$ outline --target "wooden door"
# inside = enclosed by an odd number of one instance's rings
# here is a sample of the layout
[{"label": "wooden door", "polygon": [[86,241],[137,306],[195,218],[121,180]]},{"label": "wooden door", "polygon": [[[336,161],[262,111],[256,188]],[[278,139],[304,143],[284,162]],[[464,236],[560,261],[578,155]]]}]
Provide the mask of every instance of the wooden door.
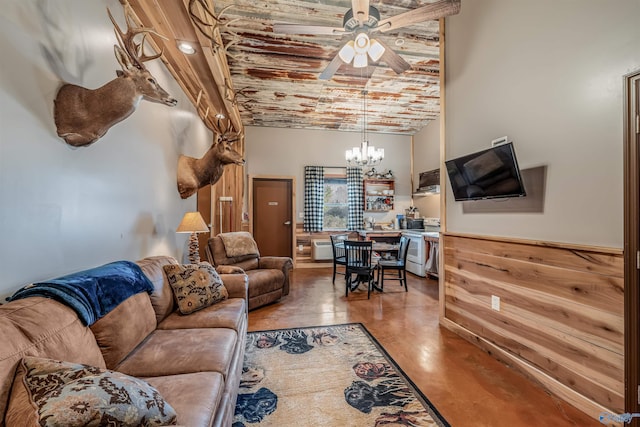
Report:
[{"label": "wooden door", "polygon": [[293,183],[292,179],[253,178],[252,195],[252,213],[253,235],[262,256],[283,256],[292,257],[293,233]]},{"label": "wooden door", "polygon": [[[624,212],[625,240],[624,245],[625,267],[625,412],[630,413],[640,413],[640,262],[640,109],[640,71],[625,77],[625,141],[624,164]],[[636,427],[640,426],[639,418],[634,418],[631,425]]]}]

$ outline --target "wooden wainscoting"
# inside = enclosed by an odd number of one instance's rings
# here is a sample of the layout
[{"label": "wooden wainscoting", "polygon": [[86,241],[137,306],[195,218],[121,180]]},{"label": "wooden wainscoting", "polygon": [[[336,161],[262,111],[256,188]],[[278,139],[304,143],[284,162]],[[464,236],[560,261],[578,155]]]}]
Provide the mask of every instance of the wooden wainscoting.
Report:
[{"label": "wooden wainscoting", "polygon": [[[447,233],[443,235],[444,257],[444,316],[441,323],[510,365],[519,368],[527,375],[543,384],[553,393],[594,417],[604,410],[620,413],[624,412],[624,265],[622,250],[511,239],[494,238]],[[500,297],[500,312],[492,309],[491,296]]]}]

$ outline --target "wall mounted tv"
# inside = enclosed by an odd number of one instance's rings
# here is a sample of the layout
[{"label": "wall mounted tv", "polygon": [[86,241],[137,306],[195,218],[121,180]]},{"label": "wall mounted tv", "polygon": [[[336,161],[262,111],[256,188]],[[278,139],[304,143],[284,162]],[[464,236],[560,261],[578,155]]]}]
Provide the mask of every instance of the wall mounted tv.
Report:
[{"label": "wall mounted tv", "polygon": [[526,195],[514,149],[513,144],[509,142],[481,151],[450,160],[445,162],[447,171],[456,201],[478,200],[496,198],[521,197]]}]

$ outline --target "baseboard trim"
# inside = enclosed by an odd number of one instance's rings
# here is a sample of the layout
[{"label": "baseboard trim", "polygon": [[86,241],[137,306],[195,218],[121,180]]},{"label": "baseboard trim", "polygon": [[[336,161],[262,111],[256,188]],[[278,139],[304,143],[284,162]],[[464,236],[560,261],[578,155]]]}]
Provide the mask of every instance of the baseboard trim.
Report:
[{"label": "baseboard trim", "polygon": [[299,269],[316,268],[332,268],[333,265],[332,262],[322,263],[316,263],[318,262],[313,263],[301,262],[297,262],[295,268]]}]

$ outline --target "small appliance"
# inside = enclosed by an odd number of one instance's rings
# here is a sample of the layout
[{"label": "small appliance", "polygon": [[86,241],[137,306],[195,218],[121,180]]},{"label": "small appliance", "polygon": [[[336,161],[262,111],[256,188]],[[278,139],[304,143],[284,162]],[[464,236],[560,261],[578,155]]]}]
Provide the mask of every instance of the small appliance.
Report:
[{"label": "small appliance", "polygon": [[407,218],[406,221],[406,228],[409,229],[424,229],[424,219],[422,218]]}]

